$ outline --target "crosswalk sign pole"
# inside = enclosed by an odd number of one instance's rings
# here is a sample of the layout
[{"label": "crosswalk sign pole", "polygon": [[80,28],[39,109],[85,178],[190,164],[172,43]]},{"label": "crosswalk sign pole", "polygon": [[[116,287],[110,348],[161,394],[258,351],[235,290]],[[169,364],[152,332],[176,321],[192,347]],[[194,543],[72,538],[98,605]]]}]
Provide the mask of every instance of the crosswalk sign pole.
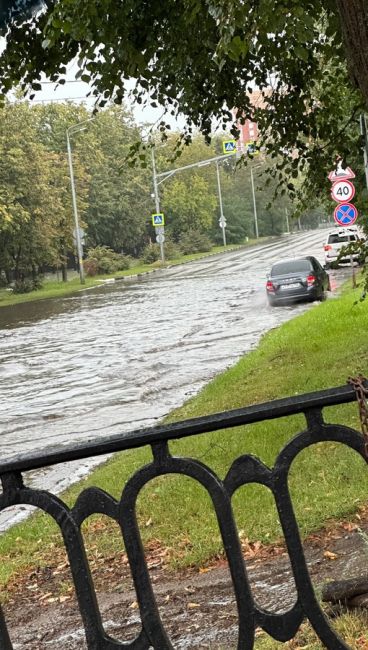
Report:
[{"label": "crosswalk sign pole", "polygon": [[220,181],[219,165],[217,161],[216,162],[216,168],[217,178],[218,192],[220,211],[220,222],[222,230],[223,242],[224,247],[226,247],[226,242],[225,221],[223,211],[222,197]]},{"label": "crosswalk sign pole", "polygon": [[[153,185],[155,201],[156,213],[160,213],[160,204],[158,188],[156,170],[154,150],[154,145],[152,145],[151,151],[152,161],[153,181]],[[162,240],[159,245],[160,245],[160,251],[161,263],[165,263],[164,244]]]}]

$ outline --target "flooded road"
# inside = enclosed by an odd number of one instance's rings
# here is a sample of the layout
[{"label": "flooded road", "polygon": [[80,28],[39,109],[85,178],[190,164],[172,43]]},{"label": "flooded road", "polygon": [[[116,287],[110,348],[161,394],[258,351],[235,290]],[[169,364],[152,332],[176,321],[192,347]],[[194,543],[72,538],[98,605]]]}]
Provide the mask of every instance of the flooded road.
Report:
[{"label": "flooded road", "polygon": [[[272,263],[279,258],[312,253],[323,263],[324,230],[283,237],[264,245],[207,258],[185,265],[177,266],[140,278],[129,279],[62,299],[42,301],[0,309],[0,451],[2,459],[32,450],[119,433],[135,428],[151,425],[196,392],[216,374],[234,364],[239,357],[254,347],[263,333],[310,307],[305,305],[272,308],[268,306],[265,291],[266,275]],[[42,478],[44,487],[54,483],[54,469]],[[59,489],[71,470],[65,467],[65,476],[58,474]]]}]

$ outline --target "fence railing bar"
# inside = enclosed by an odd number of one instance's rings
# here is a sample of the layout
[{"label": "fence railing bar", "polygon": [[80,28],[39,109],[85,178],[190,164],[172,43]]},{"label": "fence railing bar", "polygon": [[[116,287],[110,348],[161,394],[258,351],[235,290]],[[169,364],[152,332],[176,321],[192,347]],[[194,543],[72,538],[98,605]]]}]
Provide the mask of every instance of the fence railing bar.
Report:
[{"label": "fence railing bar", "polygon": [[119,451],[145,446],[157,442],[183,438],[214,431],[297,414],[312,408],[322,408],[351,402],[356,399],[355,391],[350,384],[329,389],[280,399],[233,410],[167,424],[132,431],[103,438],[70,445],[42,449],[37,452],[12,457],[0,463],[0,473],[18,471],[26,471],[54,465],[60,463],[83,459],[93,456],[105,455]]}]

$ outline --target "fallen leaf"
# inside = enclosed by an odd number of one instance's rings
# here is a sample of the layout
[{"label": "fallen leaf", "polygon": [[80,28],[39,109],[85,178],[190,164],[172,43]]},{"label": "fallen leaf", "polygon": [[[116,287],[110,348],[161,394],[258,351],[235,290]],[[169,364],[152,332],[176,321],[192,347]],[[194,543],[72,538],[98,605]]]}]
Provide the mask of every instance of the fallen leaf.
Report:
[{"label": "fallen leaf", "polygon": [[159,560],[159,561],[148,562],[147,565],[148,569],[154,569],[160,567],[162,563],[163,562]]},{"label": "fallen leaf", "polygon": [[342,524],[343,529],[347,531],[348,532],[352,532],[358,530],[358,525],[350,522],[348,522]]},{"label": "fallen leaf", "polygon": [[48,592],[48,593],[42,595],[39,599],[41,601],[52,596],[52,592]]},{"label": "fallen leaf", "polygon": [[335,560],[339,557],[338,556],[337,554],[327,550],[327,551],[324,552],[324,557],[330,560]]}]

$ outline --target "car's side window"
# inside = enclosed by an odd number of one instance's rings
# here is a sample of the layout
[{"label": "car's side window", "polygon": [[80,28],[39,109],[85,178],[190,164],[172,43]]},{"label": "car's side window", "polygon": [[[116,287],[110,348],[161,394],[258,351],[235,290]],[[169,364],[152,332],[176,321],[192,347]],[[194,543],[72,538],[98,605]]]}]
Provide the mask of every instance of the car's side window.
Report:
[{"label": "car's side window", "polygon": [[321,267],[318,261],[319,260],[313,259],[312,262],[313,270],[318,273],[321,271]]}]

